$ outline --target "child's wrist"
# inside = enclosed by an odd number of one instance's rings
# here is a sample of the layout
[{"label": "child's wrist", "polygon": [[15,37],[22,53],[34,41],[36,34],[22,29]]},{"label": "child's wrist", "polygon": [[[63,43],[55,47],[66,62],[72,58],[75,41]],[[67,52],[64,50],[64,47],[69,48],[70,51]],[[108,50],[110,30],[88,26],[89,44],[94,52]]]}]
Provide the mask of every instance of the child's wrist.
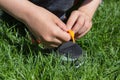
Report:
[{"label": "child's wrist", "polygon": [[[78,10],[84,13],[84,14],[86,14],[87,16],[89,16],[90,19],[92,19],[93,16],[97,8],[97,9],[101,2],[102,2],[102,0],[85,0],[85,1]],[[90,1],[90,2],[89,1]],[[88,3],[89,2],[89,3]]]},{"label": "child's wrist", "polygon": [[24,9],[27,10],[23,13],[24,17],[22,17],[22,22],[27,23],[29,23],[29,21],[34,20],[36,18],[37,14],[41,14],[37,12],[38,6],[35,5],[31,3],[29,3],[28,7],[29,5],[29,10],[28,8]]}]

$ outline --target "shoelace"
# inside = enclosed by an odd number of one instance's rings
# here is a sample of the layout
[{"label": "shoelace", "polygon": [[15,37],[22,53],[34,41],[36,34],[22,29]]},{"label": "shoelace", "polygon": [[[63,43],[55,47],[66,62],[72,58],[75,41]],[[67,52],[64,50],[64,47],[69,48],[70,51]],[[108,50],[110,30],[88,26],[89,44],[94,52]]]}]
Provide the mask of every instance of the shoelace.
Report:
[{"label": "shoelace", "polygon": [[70,35],[73,42],[74,44],[75,42],[75,40],[74,35],[75,37],[74,31],[70,30],[68,30],[68,32]]}]

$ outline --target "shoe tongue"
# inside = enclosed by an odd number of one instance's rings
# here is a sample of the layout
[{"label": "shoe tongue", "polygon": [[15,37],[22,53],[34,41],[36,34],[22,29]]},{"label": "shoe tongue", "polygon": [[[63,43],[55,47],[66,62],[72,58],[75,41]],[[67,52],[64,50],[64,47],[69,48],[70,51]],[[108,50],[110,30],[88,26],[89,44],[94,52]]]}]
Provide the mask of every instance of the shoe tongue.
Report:
[{"label": "shoe tongue", "polygon": [[61,45],[58,49],[59,54],[64,55],[67,57],[74,59],[76,59],[80,57],[82,53],[82,51],[81,47],[77,44],[70,41],[68,42],[67,42]]}]

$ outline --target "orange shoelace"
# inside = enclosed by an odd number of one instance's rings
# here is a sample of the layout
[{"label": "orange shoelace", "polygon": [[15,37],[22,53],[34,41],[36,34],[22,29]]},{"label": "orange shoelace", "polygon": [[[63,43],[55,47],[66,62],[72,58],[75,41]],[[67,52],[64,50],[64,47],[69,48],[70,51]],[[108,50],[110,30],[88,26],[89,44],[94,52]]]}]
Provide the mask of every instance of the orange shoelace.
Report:
[{"label": "orange shoelace", "polygon": [[74,35],[75,37],[74,31],[70,30],[68,30],[68,32],[70,35],[73,42],[74,44],[75,42],[75,40]]}]

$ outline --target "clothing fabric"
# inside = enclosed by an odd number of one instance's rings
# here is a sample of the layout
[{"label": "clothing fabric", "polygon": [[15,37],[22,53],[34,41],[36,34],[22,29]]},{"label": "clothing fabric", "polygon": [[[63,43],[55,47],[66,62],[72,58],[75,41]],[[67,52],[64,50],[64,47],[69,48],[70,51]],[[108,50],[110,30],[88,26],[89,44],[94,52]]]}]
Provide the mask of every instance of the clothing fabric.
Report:
[{"label": "clothing fabric", "polygon": [[77,0],[30,0],[30,1],[39,6],[41,6],[55,14],[57,16],[62,20],[66,19],[65,18],[65,15],[66,11],[70,9],[74,4],[74,2]]}]

